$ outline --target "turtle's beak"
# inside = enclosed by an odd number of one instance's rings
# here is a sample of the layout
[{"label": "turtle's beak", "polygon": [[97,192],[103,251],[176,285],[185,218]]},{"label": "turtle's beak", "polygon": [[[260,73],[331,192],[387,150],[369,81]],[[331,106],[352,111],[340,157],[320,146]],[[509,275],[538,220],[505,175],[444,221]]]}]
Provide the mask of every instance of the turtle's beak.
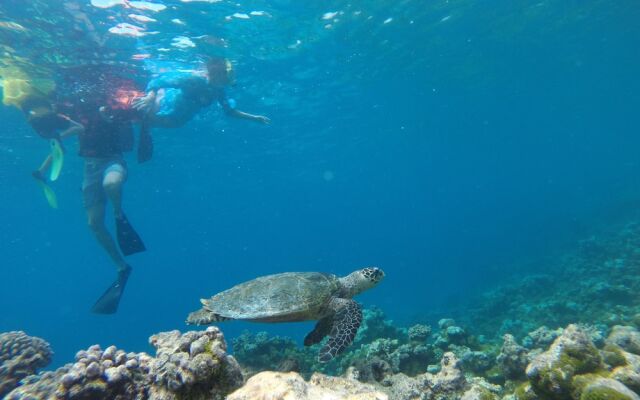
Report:
[{"label": "turtle's beak", "polygon": [[379,268],[375,268],[374,276],[377,281],[378,281],[382,280],[385,276],[385,274],[383,270]]}]

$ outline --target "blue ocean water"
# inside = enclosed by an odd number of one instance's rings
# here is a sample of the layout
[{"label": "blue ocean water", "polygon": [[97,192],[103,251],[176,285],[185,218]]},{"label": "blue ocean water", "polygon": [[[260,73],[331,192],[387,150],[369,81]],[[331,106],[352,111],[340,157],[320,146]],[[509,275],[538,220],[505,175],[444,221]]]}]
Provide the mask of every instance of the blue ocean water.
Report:
[{"label": "blue ocean water", "polygon": [[[285,271],[323,271],[342,275],[371,264],[385,269],[386,281],[358,298],[367,306],[379,306],[392,320],[409,322],[442,316],[506,278],[538,272],[544,264],[516,268],[517,260],[537,258],[589,232],[597,224],[638,207],[640,166],[638,162],[640,93],[639,10],[634,1],[453,1],[297,2],[281,0],[251,3],[152,1],[169,7],[156,13],[117,4],[105,9],[86,2],[61,2],[77,5],[114,53],[108,61],[130,62],[133,54],[147,51],[166,60],[189,64],[210,51],[231,58],[236,66],[237,86],[228,90],[241,109],[270,116],[271,126],[227,118],[216,106],[206,110],[180,129],[155,130],[156,152],[152,161],[139,165],[129,153],[129,175],[124,194],[124,209],[147,245],[148,251],[128,258],[134,270],[118,313],[110,317],[91,314],[88,309],[113,279],[114,268],[87,228],[81,197],[82,161],[70,142],[62,177],[55,183],[60,209],[50,210],[30,174],[47,152],[47,143],[36,136],[17,109],[3,105],[0,139],[0,265],[0,331],[21,330],[49,341],[56,352],[55,366],[70,361],[76,350],[97,343],[138,351],[148,350],[147,336],[160,331],[188,329],[183,320],[202,298],[256,276]],[[88,62],[84,53],[74,51],[74,39],[52,34],[44,44],[34,40],[16,41],[16,28],[1,27],[5,59],[56,64],[42,54],[61,52],[60,63]],[[67,28],[78,25],[78,12],[47,13],[57,2],[37,2],[26,10],[9,1],[0,6],[2,22],[14,21],[36,37],[47,34],[47,24],[28,23],[38,12]],[[147,29],[160,33],[140,38],[111,35],[107,31],[133,12],[159,19]],[[235,321],[221,327],[229,339],[245,329],[267,330],[301,339],[311,324],[255,325]],[[177,36],[192,37],[196,48],[170,48]],[[196,38],[204,34],[217,38],[202,44]]]}]

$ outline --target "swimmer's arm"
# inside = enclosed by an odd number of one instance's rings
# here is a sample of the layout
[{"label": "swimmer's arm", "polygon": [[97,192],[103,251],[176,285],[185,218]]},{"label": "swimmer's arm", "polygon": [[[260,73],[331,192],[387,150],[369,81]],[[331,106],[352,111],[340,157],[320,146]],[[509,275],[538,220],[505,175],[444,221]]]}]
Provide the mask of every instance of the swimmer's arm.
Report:
[{"label": "swimmer's arm", "polygon": [[81,124],[73,120],[69,119],[68,119],[70,126],[59,134],[61,139],[65,139],[71,136],[81,134],[84,130],[84,126]]},{"label": "swimmer's arm", "polygon": [[153,89],[148,90],[145,96],[133,99],[132,103],[132,107],[143,114],[147,114],[151,113],[153,104],[156,98],[157,91]]},{"label": "swimmer's arm", "polygon": [[271,121],[268,117],[261,115],[256,115],[244,112],[236,109],[232,109],[231,111],[224,111],[229,115],[238,118],[245,119],[258,122],[265,124],[269,124]]},{"label": "swimmer's arm", "polygon": [[218,101],[226,114],[236,118],[245,119],[265,124],[269,124],[271,121],[268,117],[260,115],[251,114],[237,109],[232,107],[231,106],[226,98],[223,98]]}]

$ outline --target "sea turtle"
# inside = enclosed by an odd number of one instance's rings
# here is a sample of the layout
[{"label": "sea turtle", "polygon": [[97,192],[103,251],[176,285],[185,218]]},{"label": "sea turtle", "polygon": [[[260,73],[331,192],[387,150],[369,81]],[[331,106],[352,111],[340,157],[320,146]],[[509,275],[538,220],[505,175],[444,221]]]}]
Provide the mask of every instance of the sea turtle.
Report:
[{"label": "sea turtle", "polygon": [[290,322],[312,320],[318,320],[314,329],[305,337],[304,344],[308,346],[321,342],[324,337],[328,335],[329,339],[319,352],[318,358],[319,362],[328,362],[350,345],[354,339],[362,320],[362,312],[359,304],[352,297],[378,284],[384,278],[384,272],[380,268],[368,267],[354,272],[344,277],[318,272],[290,272],[264,276],[245,282],[219,293],[208,299],[201,299],[203,307],[197,311],[190,313],[187,319],[187,324],[203,325],[226,320],[245,320],[259,322]]}]

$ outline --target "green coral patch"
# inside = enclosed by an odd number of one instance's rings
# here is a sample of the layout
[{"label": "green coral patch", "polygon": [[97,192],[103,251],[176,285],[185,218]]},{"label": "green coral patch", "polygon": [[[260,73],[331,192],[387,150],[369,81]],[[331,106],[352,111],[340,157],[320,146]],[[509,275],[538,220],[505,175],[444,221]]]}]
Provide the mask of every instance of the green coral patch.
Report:
[{"label": "green coral patch", "polygon": [[541,369],[537,377],[531,381],[532,389],[539,395],[545,398],[554,399],[565,399],[567,394],[571,392],[571,378],[574,370],[572,365],[565,365],[568,370],[558,367],[549,367]]},{"label": "green coral patch", "polygon": [[609,372],[602,370],[596,373],[580,375],[574,377],[572,382],[573,388],[573,398],[580,398],[586,388],[595,383],[598,379],[605,378],[609,377]]},{"label": "green coral patch", "polygon": [[517,400],[534,400],[538,399],[538,397],[531,387],[530,383],[526,382],[518,386],[515,391],[514,394]]},{"label": "green coral patch", "polygon": [[605,363],[613,368],[621,366],[625,366],[628,364],[626,359],[621,348],[615,345],[607,344],[601,352],[602,357]]},{"label": "green coral patch", "polygon": [[575,374],[587,373],[595,371],[601,367],[601,358],[596,348],[592,345],[587,348],[587,351],[577,352],[571,349],[567,349],[561,354],[559,368],[564,368],[570,365]]},{"label": "green coral patch", "polygon": [[632,397],[622,393],[612,388],[606,387],[596,387],[592,388],[588,388],[584,391],[580,397],[580,400],[632,400]]},{"label": "green coral patch", "polygon": [[498,399],[497,395],[493,393],[487,389],[480,387],[482,388],[478,388],[479,393],[477,399],[480,400],[496,400]]}]

